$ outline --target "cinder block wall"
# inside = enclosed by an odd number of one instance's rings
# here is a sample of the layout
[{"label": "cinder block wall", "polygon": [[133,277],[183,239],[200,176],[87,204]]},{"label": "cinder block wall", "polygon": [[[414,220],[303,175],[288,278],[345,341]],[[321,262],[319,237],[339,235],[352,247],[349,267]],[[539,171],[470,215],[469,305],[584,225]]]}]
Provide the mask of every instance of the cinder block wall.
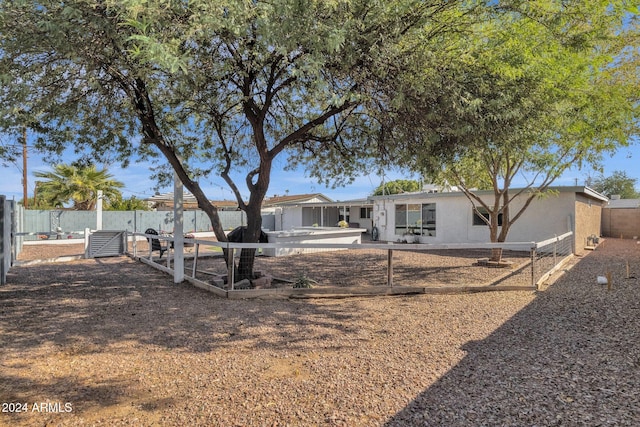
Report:
[{"label": "cinder block wall", "polygon": [[616,209],[608,208],[603,209],[602,222],[602,234],[604,237],[623,238],[632,238],[636,236],[640,237],[640,209],[636,208],[620,208]]}]

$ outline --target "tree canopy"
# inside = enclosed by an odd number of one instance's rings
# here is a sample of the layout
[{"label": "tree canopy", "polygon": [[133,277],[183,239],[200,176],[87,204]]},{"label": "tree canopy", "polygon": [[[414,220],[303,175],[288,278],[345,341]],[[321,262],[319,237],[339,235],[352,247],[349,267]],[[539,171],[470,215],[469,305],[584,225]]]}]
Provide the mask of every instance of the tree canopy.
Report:
[{"label": "tree canopy", "polygon": [[615,195],[619,195],[623,199],[631,199],[640,198],[640,194],[636,189],[637,179],[628,176],[625,171],[615,171],[609,176],[601,175],[589,182],[589,186],[600,193],[605,195],[610,198]]},{"label": "tree canopy", "polygon": [[421,190],[421,183],[415,180],[409,180],[399,179],[380,184],[374,191],[372,195],[375,196],[393,194],[398,194],[408,192],[416,192]]},{"label": "tree canopy", "polygon": [[[461,38],[469,47],[464,55],[450,59],[450,67],[458,69],[449,85],[464,94],[460,108],[451,112],[453,130],[441,132],[466,143],[449,145],[458,149],[437,151],[420,149],[421,143],[412,143],[404,150],[416,169],[435,179],[445,180],[461,189],[475,208],[488,212],[489,236],[492,242],[505,242],[510,228],[534,199],[546,191],[552,183],[568,169],[585,164],[597,164],[602,155],[628,143],[630,136],[638,133],[638,74],[628,73],[629,63],[637,60],[627,51],[638,52],[637,17],[629,15],[629,10],[638,8],[630,2],[549,2],[525,2],[479,26],[477,31],[485,37]],[[475,189],[494,191],[490,201],[476,194]],[[524,200],[517,209],[512,210],[516,199]],[[515,179],[522,183],[514,190]]]},{"label": "tree canopy", "polygon": [[[0,76],[4,89],[0,96],[1,126],[7,130],[26,125],[41,135],[37,146],[58,153],[71,144],[78,149],[78,156],[90,154],[95,159],[116,157],[126,163],[132,158],[162,156],[209,216],[218,240],[227,240],[215,210],[200,187],[199,180],[211,172],[222,176],[236,196],[240,208],[247,212],[247,234],[249,241],[258,240],[261,223],[260,209],[269,185],[275,158],[289,167],[305,166],[311,176],[338,184],[349,182],[355,173],[367,167],[369,159],[384,152],[385,143],[394,137],[394,127],[387,128],[386,112],[403,103],[400,95],[384,89],[410,61],[414,48],[443,38],[448,33],[462,32],[475,17],[483,2],[432,0],[257,1],[253,0],[169,2],[151,3],[142,0],[72,1],[61,2],[42,0],[27,2],[7,2],[0,4]],[[241,256],[238,278],[250,277],[254,258],[249,250]],[[232,179],[232,171],[244,172],[243,184]],[[249,191],[248,199],[241,196],[243,186]]]},{"label": "tree canopy", "polygon": [[[0,127],[10,132],[25,126],[38,135],[37,147],[59,153],[70,146],[93,161],[118,159],[126,163],[135,158],[158,158],[157,172],[162,178],[175,173],[209,216],[218,240],[227,240],[216,212],[199,184],[208,174],[220,175],[234,192],[240,208],[247,213],[247,238],[254,243],[260,237],[261,209],[274,166],[303,167],[320,181],[343,184],[381,158],[392,162],[406,155],[431,172],[442,159],[459,159],[469,145],[479,152],[485,142],[522,151],[548,140],[576,139],[599,127],[604,116],[618,120],[614,110],[587,108],[586,99],[596,102],[603,100],[573,84],[591,65],[602,71],[604,62],[580,60],[583,46],[611,47],[600,40],[627,2],[611,2],[612,14],[603,13],[603,2],[546,0],[542,1],[352,0],[330,1],[306,0],[197,0],[186,2],[149,2],[141,0],[43,0],[0,3]],[[241,257],[237,278],[251,278],[255,251],[246,250]],[[589,126],[578,126],[572,115],[590,117]],[[244,174],[243,183],[232,179],[233,171]],[[241,197],[245,187],[250,197]],[[570,102],[559,102],[567,94]],[[572,68],[569,60],[579,60]]]}]

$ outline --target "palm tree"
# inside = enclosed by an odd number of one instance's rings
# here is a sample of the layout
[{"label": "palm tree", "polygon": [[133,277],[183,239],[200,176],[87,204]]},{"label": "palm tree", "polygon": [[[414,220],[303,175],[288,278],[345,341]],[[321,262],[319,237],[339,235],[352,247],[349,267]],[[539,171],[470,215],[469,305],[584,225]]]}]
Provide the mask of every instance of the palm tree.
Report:
[{"label": "palm tree", "polygon": [[41,179],[38,186],[38,197],[44,199],[49,205],[60,207],[69,202],[73,202],[74,210],[93,210],[96,206],[99,190],[103,191],[103,197],[107,199],[121,197],[121,193],[118,189],[124,187],[123,183],[117,181],[105,170],[97,170],[95,166],[78,166],[63,164],[57,164],[52,172],[34,172],[35,176]]}]

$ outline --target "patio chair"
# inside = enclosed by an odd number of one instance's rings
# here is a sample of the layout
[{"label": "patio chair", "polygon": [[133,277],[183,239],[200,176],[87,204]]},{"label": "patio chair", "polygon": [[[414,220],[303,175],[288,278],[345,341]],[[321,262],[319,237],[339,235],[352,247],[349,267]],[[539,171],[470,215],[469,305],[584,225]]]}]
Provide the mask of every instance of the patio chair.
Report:
[{"label": "patio chair", "polygon": [[[159,251],[160,253],[160,258],[162,258],[163,253],[168,250],[164,247],[163,247],[161,242],[159,239],[151,238],[151,239],[147,237],[147,241],[151,243],[152,251]],[[148,228],[145,232],[145,234],[156,235],[158,235],[158,233],[155,229],[151,228]]]}]

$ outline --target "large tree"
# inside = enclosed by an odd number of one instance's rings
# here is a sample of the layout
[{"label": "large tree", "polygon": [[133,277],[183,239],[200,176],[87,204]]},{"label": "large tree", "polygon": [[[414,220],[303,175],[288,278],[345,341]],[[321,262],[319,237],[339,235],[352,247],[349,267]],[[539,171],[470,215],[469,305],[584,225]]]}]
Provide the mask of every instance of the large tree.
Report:
[{"label": "large tree", "polygon": [[[248,214],[245,241],[258,242],[261,226],[260,208],[268,189],[275,158],[284,155],[289,166],[307,165],[312,175],[339,183],[347,182],[372,154],[377,154],[394,133],[386,130],[382,113],[402,104],[402,94],[389,96],[383,89],[409,63],[416,44],[424,46],[450,32],[462,32],[473,18],[477,2],[436,0],[366,0],[316,1],[312,0],[148,2],[140,0],[74,1],[43,1],[3,2],[0,7],[0,79],[4,85],[0,98],[2,117],[17,117],[18,112],[28,117],[19,123],[34,127],[46,137],[38,141],[41,147],[59,152],[70,143],[97,158],[116,152],[124,162],[134,155],[149,156],[160,154],[209,216],[218,241],[227,240],[216,212],[198,183],[201,176],[217,172],[235,193],[240,208]],[[254,250],[242,251],[237,278],[252,277]],[[242,171],[249,199],[242,197],[242,184],[232,180],[233,172]]]},{"label": "large tree", "polygon": [[[546,193],[550,185],[568,169],[587,163],[597,163],[601,155],[628,143],[629,136],[637,132],[638,75],[624,71],[633,60],[626,52],[638,52],[637,21],[627,13],[630,2],[549,2],[525,2],[477,28],[485,37],[470,40],[462,37],[469,46],[467,55],[450,59],[450,67],[457,68],[463,78],[450,81],[448,86],[465,94],[463,103],[452,113],[451,131],[442,126],[442,135],[466,140],[465,149],[442,152],[434,157],[433,151],[421,151],[417,143],[407,149],[416,168],[429,176],[442,179],[460,188],[468,198],[479,217],[487,222],[491,242],[505,242],[510,229],[534,200]],[[476,190],[493,190],[493,196],[486,200]],[[495,250],[491,257],[500,260],[501,250]],[[515,190],[515,180],[521,181]]]},{"label": "large tree", "polygon": [[635,178],[629,177],[625,171],[615,171],[609,176],[601,175],[591,181],[588,185],[595,190],[605,195],[610,198],[614,195],[618,195],[623,199],[632,199],[640,197],[640,195],[636,189],[637,179]]},{"label": "large tree", "polygon": [[376,196],[388,194],[399,194],[407,192],[416,192],[421,190],[421,183],[415,180],[396,179],[385,183],[381,183],[373,192],[372,195]]}]

